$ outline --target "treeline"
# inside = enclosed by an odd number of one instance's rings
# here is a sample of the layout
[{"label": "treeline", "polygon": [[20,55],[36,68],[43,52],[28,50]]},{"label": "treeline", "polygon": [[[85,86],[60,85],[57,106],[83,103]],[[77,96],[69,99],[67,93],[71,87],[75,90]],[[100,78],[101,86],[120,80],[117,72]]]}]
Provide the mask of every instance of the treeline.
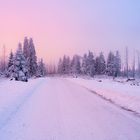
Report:
[{"label": "treeline", "polygon": [[126,57],[125,64],[122,64],[122,59],[120,54],[118,50],[114,53],[110,51],[108,54],[107,59],[105,59],[105,57],[103,53],[101,52],[98,56],[94,56],[93,52],[89,51],[88,53],[84,54],[84,56],[74,55],[72,59],[71,60],[69,56],[64,55],[62,59],[61,57],[58,63],[58,68],[57,73],[61,75],[85,75],[93,77],[96,75],[105,75],[115,77],[113,78],[120,76],[129,78],[134,77],[132,78],[139,77],[140,77],[140,55],[138,54],[138,64],[136,67],[136,59],[134,56],[134,60],[131,68],[129,65],[128,60],[128,50],[126,47]]},{"label": "treeline", "polygon": [[11,77],[9,78],[14,79],[20,81],[28,81],[28,78],[35,77],[33,76],[38,77],[45,76],[47,72],[46,67],[43,61],[43,59],[38,60],[36,54],[36,52],[33,40],[32,38],[29,39],[26,37],[25,36],[23,44],[19,43],[16,51],[14,54],[11,50],[7,63],[5,59],[2,61],[0,69],[1,73],[7,77]]},{"label": "treeline", "polygon": [[29,38],[25,37],[24,40],[23,44],[19,43],[16,51],[14,54],[11,50],[7,61],[7,56],[5,56],[5,46],[4,49],[3,54],[3,58],[0,59],[0,75],[3,75],[12,79],[18,80],[21,81],[28,81],[28,78],[35,77],[42,77],[48,75],[52,75],[56,74],[63,75],[76,75],[74,76],[83,75],[93,77],[96,75],[105,75],[115,77],[113,78],[120,76],[129,78],[133,77],[134,78],[139,77],[140,79],[140,53],[134,51],[132,64],[130,64],[129,57],[128,48],[126,48],[125,55],[125,63],[123,62],[122,64],[122,58],[119,52],[119,51],[114,52],[110,51],[106,59],[102,51],[99,55],[95,56],[93,52],[89,51],[89,52],[84,54],[83,56],[75,55],[71,58],[70,57],[65,55],[61,58],[60,58],[57,66],[50,64],[52,65],[47,65],[47,69],[45,64],[42,59],[38,59],[36,53],[35,46],[32,38]]}]

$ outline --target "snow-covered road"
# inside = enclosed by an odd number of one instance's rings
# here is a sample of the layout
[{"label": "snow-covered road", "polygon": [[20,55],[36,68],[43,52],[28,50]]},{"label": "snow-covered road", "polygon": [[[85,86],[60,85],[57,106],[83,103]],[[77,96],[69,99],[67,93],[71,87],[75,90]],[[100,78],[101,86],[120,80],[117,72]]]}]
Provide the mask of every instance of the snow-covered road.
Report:
[{"label": "snow-covered road", "polygon": [[[8,101],[10,106],[2,109],[2,104],[0,107],[0,140],[140,140],[140,119],[132,114],[121,109],[104,100],[85,89],[65,79],[53,78],[47,78],[45,79],[40,79],[34,80],[33,84],[28,83],[24,83],[22,87],[24,89],[16,89],[24,91],[19,96],[14,98],[16,99],[12,103]],[[3,109],[6,114],[7,115],[3,115]],[[25,88],[25,84],[30,85]],[[5,89],[5,92],[10,89],[11,88]]]}]

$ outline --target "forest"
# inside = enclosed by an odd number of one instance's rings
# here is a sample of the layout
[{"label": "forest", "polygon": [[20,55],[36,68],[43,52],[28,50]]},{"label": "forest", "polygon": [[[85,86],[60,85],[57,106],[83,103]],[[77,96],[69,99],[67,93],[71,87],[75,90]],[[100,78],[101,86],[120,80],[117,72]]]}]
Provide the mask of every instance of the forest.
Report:
[{"label": "forest", "polygon": [[[92,51],[89,51],[82,56],[78,55],[74,55],[73,57],[67,56],[65,55],[60,58],[57,65],[47,64],[45,60],[45,63],[42,58],[40,60],[37,56],[35,46],[32,38],[29,38],[25,37],[23,43],[19,43],[17,49],[15,53],[13,53],[12,49],[9,55],[6,59],[5,52],[6,47],[3,47],[3,57],[1,57],[0,62],[0,73],[1,77],[5,77],[10,78],[10,81],[14,79],[20,81],[28,81],[29,78],[34,77],[43,77],[49,75],[58,75],[63,76],[61,75],[73,76],[77,77],[78,76],[86,76],[93,77],[96,75],[101,75],[112,76],[113,78],[118,77],[126,77],[127,79],[131,79],[140,78],[140,53],[135,51],[133,52],[133,56],[132,65],[130,62],[128,47],[125,48],[125,60],[122,60],[122,58],[119,51],[118,50],[114,52],[112,51],[109,52],[107,57],[105,57],[103,52],[99,53],[96,57]],[[124,62],[126,63],[122,63],[122,61]]]}]

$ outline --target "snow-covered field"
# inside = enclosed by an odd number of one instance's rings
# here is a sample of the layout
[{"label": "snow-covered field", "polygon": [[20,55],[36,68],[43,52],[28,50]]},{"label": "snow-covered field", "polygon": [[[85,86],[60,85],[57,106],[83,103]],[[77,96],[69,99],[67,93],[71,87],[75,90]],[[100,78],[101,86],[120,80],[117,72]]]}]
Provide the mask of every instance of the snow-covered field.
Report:
[{"label": "snow-covered field", "polygon": [[[130,87],[130,85],[125,84],[121,84],[107,80],[103,80],[103,82],[99,82],[96,80],[88,80],[76,78],[42,78],[38,79],[30,80],[28,83],[4,80],[0,81],[0,140],[140,140],[140,118],[133,114],[120,108],[105,100],[95,94],[91,94],[93,89],[98,93],[106,95],[112,99],[114,96],[114,100],[119,102],[122,96],[122,101],[132,103],[126,98],[135,96],[133,103],[136,109],[139,111],[139,92],[138,94],[139,87]],[[135,103],[135,98],[137,99]]]},{"label": "snow-covered field", "polygon": [[94,92],[96,92],[96,94],[100,95],[104,98],[123,108],[130,111],[134,112],[136,115],[140,116],[140,87],[139,82],[134,82],[132,81],[128,82],[124,82],[127,80],[121,79],[117,79],[115,82],[113,79],[99,78],[92,79],[74,78],[69,78],[69,80],[88,89]]}]

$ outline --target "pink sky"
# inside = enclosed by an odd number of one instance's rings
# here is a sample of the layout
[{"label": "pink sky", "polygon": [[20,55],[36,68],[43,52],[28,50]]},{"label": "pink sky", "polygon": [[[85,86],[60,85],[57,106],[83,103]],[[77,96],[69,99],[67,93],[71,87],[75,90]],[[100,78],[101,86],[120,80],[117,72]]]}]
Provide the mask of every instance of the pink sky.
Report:
[{"label": "pink sky", "polygon": [[72,1],[64,0],[50,0],[52,1],[44,0],[5,0],[0,2],[0,15],[1,19],[0,24],[0,44],[1,50],[4,43],[8,53],[10,49],[15,50],[19,41],[23,42],[24,36],[33,37],[37,51],[38,56],[43,58],[47,61],[55,61],[59,57],[65,54],[70,55],[77,53],[82,55],[89,50],[97,53],[101,51],[107,53],[110,49],[114,51],[118,49],[121,51],[124,50],[124,47],[127,46],[132,50],[134,47],[136,50],[140,50],[140,18],[139,14],[140,10],[140,2],[127,0],[121,1],[117,1],[113,2],[110,0],[105,1],[103,0],[70,0]]}]

